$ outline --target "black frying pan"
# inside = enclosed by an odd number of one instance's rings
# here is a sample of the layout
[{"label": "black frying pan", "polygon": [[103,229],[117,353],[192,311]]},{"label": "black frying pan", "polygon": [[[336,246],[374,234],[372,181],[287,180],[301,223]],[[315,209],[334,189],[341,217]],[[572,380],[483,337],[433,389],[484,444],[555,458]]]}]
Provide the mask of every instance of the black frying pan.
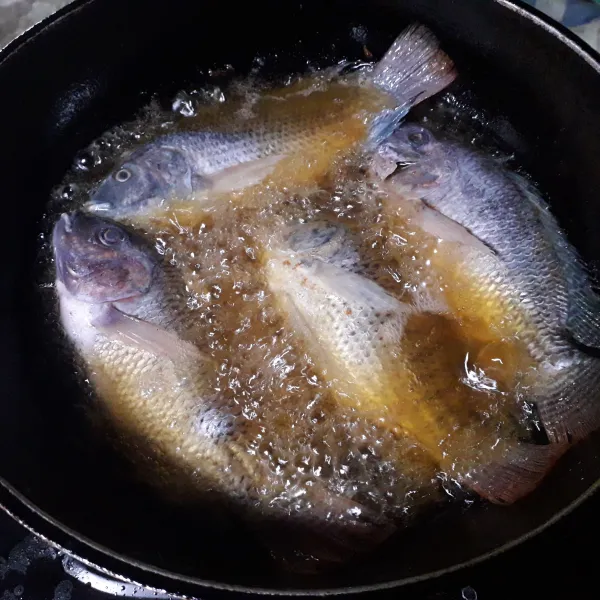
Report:
[{"label": "black frying pan", "polygon": [[172,510],[129,474],[128,467],[108,444],[90,434],[82,406],[85,398],[68,357],[59,349],[47,295],[40,291],[39,234],[51,188],[59,182],[78,151],[112,125],[129,118],[155,94],[165,101],[181,88],[201,85],[205,69],[232,63],[240,73],[250,69],[255,54],[268,55],[273,74],[304,70],[307,57],[329,65],[340,56],[361,57],[362,46],[348,34],[353,24],[367,27],[370,51],[380,56],[397,33],[412,19],[427,23],[439,36],[488,111],[506,116],[518,135],[495,119],[498,131],[517,152],[519,161],[548,193],[553,209],[575,244],[592,265],[600,262],[600,200],[600,57],[577,42],[569,33],[515,2],[507,0],[395,0],[295,1],[260,0],[234,5],[222,1],[180,0],[80,0],[12,43],[0,56],[0,136],[2,252],[0,331],[0,502],[15,518],[80,559],[140,583],[176,593],[202,596],[209,590],[333,593],[412,585],[419,579],[441,577],[473,561],[498,561],[497,553],[520,543],[572,509],[593,490],[600,475],[599,445],[593,438],[573,449],[536,493],[513,507],[478,506],[447,511],[392,541],[374,557],[328,577],[298,578],[277,574],[265,556],[240,530],[204,515]]}]

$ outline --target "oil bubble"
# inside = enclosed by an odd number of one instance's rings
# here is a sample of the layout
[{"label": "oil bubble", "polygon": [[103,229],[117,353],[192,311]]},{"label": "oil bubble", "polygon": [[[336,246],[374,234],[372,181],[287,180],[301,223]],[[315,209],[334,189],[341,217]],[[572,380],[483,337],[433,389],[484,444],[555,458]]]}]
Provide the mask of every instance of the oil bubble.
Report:
[{"label": "oil bubble", "polygon": [[60,191],[60,196],[59,194],[60,199],[66,202],[73,200],[78,190],[77,185],[73,183],[69,183],[62,187]]},{"label": "oil bubble", "polygon": [[185,117],[191,117],[196,115],[198,106],[198,101],[190,95],[184,92],[180,92],[173,101],[172,110],[177,113]]}]

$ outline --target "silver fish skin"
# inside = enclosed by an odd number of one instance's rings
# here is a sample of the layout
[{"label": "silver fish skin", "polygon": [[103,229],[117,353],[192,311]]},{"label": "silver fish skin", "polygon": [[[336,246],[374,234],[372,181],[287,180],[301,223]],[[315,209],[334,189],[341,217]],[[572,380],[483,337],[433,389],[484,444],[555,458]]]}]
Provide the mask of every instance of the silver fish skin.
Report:
[{"label": "silver fish skin", "polygon": [[[253,131],[224,132],[212,129],[200,131],[176,133],[160,137],[121,159],[112,172],[97,188],[87,205],[88,209],[113,218],[123,218],[173,199],[182,200],[193,198],[224,184],[228,192],[258,183],[271,173],[280,158],[302,150],[312,139],[306,135],[306,129],[317,131],[322,124],[327,125],[328,105],[324,105],[319,119],[314,114],[307,119],[294,110],[294,115],[279,122],[252,125]],[[452,61],[442,52],[434,35],[424,26],[411,26],[398,37],[387,53],[367,75],[370,84],[390,97],[393,107],[384,109],[371,120],[366,147],[375,147],[392,132],[411,107],[446,87],[456,76]],[[217,175],[242,165],[248,165],[225,183]],[[310,93],[306,101],[311,102]]]},{"label": "silver fish skin", "polygon": [[498,161],[458,142],[440,139],[425,127],[417,124],[403,124],[382,146],[375,162],[377,174],[394,190],[420,199],[430,208],[463,227],[467,236],[473,236],[489,248],[489,256],[480,261],[473,261],[473,275],[481,278],[481,289],[487,290],[489,302],[502,302],[516,319],[524,318],[522,337],[538,367],[537,382],[528,390],[551,442],[563,443],[583,437],[600,426],[600,360],[596,357],[600,344],[600,301],[593,291],[585,266],[559,226],[539,192],[530,182],[509,170]]},{"label": "silver fish skin", "polygon": [[253,135],[233,133],[211,132],[182,133],[163,136],[125,156],[117,167],[99,186],[88,205],[89,209],[105,216],[118,218],[149,206],[155,206],[171,198],[188,198],[212,188],[211,176],[232,167],[265,158],[275,149],[274,145],[264,144]]},{"label": "silver fish skin", "polygon": [[196,474],[201,484],[220,492],[234,490],[236,478],[246,474],[248,465],[236,456],[230,437],[233,433],[233,420],[211,385],[215,368],[213,361],[185,338],[190,330],[189,311],[185,311],[185,298],[176,274],[163,269],[152,248],[130,231],[107,220],[77,212],[60,218],[53,231],[53,244],[57,277],[56,282],[62,326],[81,357],[97,392],[108,409],[124,430],[156,447],[181,470]]}]

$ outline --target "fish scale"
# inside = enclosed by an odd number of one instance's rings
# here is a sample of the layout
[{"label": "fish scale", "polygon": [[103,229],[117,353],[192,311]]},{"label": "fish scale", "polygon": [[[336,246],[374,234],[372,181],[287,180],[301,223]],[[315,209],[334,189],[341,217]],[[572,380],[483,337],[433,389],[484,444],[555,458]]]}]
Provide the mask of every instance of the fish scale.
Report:
[{"label": "fish scale", "polygon": [[[338,260],[352,253],[339,251],[342,244],[353,244],[352,237],[344,227],[321,221],[290,227],[270,242],[262,258],[268,283],[289,328],[302,342],[334,392],[339,403],[371,418],[397,435],[408,436],[446,473],[494,501],[512,501],[532,490],[554,462],[554,452],[547,447],[521,442],[526,433],[516,418],[517,410],[513,397],[467,387],[461,380],[468,346],[456,334],[455,326],[443,315],[428,313],[416,304],[402,302],[356,271],[361,262]],[[507,472],[518,472],[519,485],[512,488],[503,485]],[[340,234],[323,234],[336,228]]]},{"label": "fish scale", "polygon": [[600,348],[600,301],[593,291],[584,266],[536,189],[528,181],[471,148],[456,142],[438,139],[426,128],[419,125],[403,125],[387,142],[385,155],[389,160],[411,164],[393,175],[385,186],[394,198],[387,204],[391,213],[401,208],[407,196],[425,204],[433,214],[430,223],[448,218],[463,234],[459,245],[447,244],[447,253],[436,258],[437,268],[453,281],[445,291],[444,298],[465,322],[475,322],[481,336],[504,335],[525,346],[532,362],[524,375],[527,399],[535,403],[549,439],[559,445],[584,437],[600,425],[600,361],[590,352],[577,348],[571,341],[593,348]]},{"label": "fish scale", "polygon": [[98,186],[87,205],[88,210],[119,219],[143,220],[149,213],[161,213],[175,205],[205,206],[207,201],[220,199],[234,192],[240,192],[239,205],[260,201],[260,192],[266,188],[301,189],[316,186],[338,160],[362,149],[370,150],[388,136],[413,105],[421,102],[450,84],[456,76],[453,63],[441,49],[434,35],[425,26],[413,25],[402,33],[378,63],[359,78],[356,74],[335,79],[322,74],[305,77],[287,87],[263,92],[249,103],[232,102],[200,108],[195,116],[181,122],[179,131],[155,139],[118,159],[115,169]]}]

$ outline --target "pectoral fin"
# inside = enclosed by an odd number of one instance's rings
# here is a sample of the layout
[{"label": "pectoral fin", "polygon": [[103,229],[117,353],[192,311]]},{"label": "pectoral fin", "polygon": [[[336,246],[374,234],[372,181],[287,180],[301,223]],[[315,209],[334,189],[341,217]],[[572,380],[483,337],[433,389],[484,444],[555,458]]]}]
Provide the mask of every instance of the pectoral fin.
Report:
[{"label": "pectoral fin", "polygon": [[172,360],[179,360],[183,357],[190,358],[200,358],[202,353],[191,343],[181,339],[175,334],[155,325],[128,315],[113,307],[107,313],[92,324],[107,337],[146,352]]},{"label": "pectoral fin", "polygon": [[532,492],[540,483],[567,448],[565,445],[536,445],[528,443],[519,442],[504,452],[502,458],[476,470],[462,481],[485,499],[497,504],[511,504]]},{"label": "pectoral fin", "polygon": [[277,165],[285,155],[273,155],[267,157],[239,164],[225,169],[214,174],[209,177],[211,183],[210,192],[217,194],[238,191],[257,184],[261,182],[272,173]]},{"label": "pectoral fin", "polygon": [[412,196],[400,194],[389,184],[384,184],[383,188],[386,192],[389,209],[402,208],[411,219],[411,223],[418,227],[428,234],[446,243],[455,243],[473,249],[486,255],[495,255],[494,251],[462,225],[439,212],[418,198]]},{"label": "pectoral fin", "polygon": [[375,312],[399,314],[407,315],[413,312],[413,308],[409,305],[401,302],[392,296],[376,283],[359,274],[350,272],[343,268],[320,261],[315,268],[312,276],[320,282],[323,288],[328,289],[337,296],[344,299],[351,306],[369,306]]}]

